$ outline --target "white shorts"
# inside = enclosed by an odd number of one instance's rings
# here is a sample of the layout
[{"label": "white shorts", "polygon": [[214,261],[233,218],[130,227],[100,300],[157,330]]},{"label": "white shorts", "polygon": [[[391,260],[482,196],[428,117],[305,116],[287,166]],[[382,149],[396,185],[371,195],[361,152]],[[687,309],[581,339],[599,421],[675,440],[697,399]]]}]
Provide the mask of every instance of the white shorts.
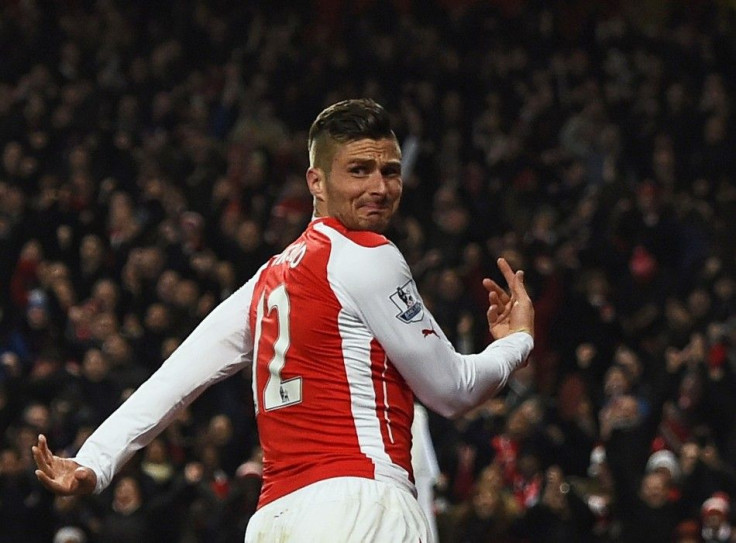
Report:
[{"label": "white shorts", "polygon": [[270,503],[259,509],[250,519],[245,536],[245,543],[410,543],[432,543],[428,523],[417,501],[409,492],[387,483],[359,477],[339,477],[316,482]]}]

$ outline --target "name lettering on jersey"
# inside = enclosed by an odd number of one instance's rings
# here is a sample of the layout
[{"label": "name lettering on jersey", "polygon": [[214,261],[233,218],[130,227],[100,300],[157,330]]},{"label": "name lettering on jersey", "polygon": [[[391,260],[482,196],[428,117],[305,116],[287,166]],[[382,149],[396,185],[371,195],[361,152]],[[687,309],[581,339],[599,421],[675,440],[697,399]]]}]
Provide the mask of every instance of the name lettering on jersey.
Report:
[{"label": "name lettering on jersey", "polygon": [[291,268],[295,268],[301,261],[306,253],[306,242],[301,242],[288,246],[282,253],[277,256],[272,265],[278,265],[286,262]]},{"label": "name lettering on jersey", "polygon": [[423,319],[423,307],[416,292],[413,282],[411,280],[401,286],[397,287],[395,292],[389,296],[391,301],[400,311],[396,316],[399,320],[405,323],[417,322]]}]

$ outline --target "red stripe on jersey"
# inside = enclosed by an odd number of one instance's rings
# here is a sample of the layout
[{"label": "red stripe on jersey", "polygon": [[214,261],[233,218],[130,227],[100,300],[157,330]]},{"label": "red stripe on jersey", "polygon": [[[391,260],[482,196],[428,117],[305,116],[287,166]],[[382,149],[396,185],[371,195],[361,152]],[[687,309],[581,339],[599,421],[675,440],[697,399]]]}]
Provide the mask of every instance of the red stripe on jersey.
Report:
[{"label": "red stripe on jersey", "polygon": [[[387,358],[383,349],[377,341],[373,340],[371,344],[371,368],[376,400],[376,414],[380,423],[380,427],[385,449],[392,462],[404,468],[409,473],[410,481],[414,482],[411,464],[411,434],[410,430],[413,418],[413,394],[401,375]],[[411,406],[412,412],[408,412],[406,406]]]}]

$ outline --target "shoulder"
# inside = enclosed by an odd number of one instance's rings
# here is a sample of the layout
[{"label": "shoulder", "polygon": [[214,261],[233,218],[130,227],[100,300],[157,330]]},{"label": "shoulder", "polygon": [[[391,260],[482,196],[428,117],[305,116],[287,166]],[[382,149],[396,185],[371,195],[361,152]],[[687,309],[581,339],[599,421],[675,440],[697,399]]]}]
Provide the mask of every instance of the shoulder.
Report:
[{"label": "shoulder", "polygon": [[383,235],[366,231],[349,231],[336,222],[327,221],[315,225],[315,229],[330,238],[331,250],[328,266],[328,273],[332,279],[340,282],[345,286],[359,287],[363,289],[383,288],[387,286],[393,287],[394,283],[400,282],[402,278],[410,277],[409,267],[397,247]]}]

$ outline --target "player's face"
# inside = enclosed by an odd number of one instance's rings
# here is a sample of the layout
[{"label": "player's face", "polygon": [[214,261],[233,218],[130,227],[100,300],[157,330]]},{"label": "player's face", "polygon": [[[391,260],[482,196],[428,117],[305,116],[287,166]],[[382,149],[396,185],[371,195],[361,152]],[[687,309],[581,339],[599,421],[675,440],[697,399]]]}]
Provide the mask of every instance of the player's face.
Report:
[{"label": "player's face", "polygon": [[316,215],[321,216],[329,216],[337,218],[342,224],[351,229],[384,232],[398,206],[402,190],[401,167],[401,153],[397,142],[393,139],[363,139],[338,145],[332,159],[331,170],[328,174],[317,168],[310,168],[307,175],[310,188],[316,200]]}]

